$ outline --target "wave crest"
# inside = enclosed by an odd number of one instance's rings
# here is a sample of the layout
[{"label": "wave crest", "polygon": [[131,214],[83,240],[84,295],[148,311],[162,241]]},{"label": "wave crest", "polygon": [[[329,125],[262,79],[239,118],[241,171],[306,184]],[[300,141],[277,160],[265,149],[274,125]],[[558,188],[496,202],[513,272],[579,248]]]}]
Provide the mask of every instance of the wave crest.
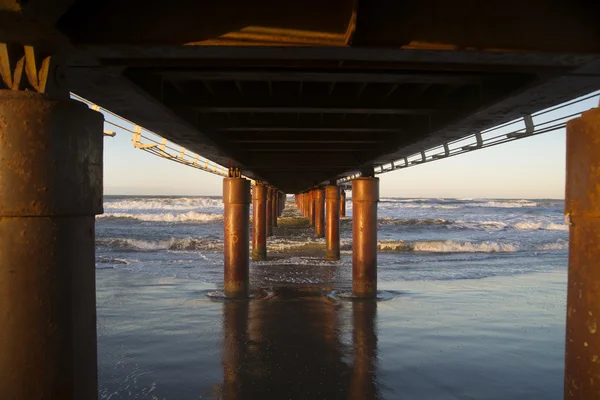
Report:
[{"label": "wave crest", "polygon": [[210,213],[203,213],[192,211],[180,214],[172,213],[149,214],[143,213],[144,214],[121,213],[107,213],[96,216],[97,218],[110,219],[129,219],[147,222],[210,222],[223,219],[222,214]]}]

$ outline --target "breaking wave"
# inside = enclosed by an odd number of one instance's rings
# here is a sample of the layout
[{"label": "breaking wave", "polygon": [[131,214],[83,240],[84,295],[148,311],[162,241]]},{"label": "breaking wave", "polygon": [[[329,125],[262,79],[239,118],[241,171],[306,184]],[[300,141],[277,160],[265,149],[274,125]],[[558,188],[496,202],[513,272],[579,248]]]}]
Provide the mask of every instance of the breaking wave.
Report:
[{"label": "breaking wave", "polygon": [[127,238],[100,238],[96,240],[96,245],[125,250],[142,251],[174,250],[183,251],[190,251],[223,250],[223,243],[212,238],[174,238],[166,240],[152,241]]},{"label": "breaking wave", "polygon": [[379,241],[378,246],[379,251],[396,252],[414,252],[437,253],[511,253],[519,251],[532,250],[542,251],[557,250],[563,250],[568,248],[568,242],[563,240],[558,240],[557,242],[534,245],[529,247],[514,243],[506,243],[490,241],[477,242],[448,240],[444,241],[433,241]]},{"label": "breaking wave", "polygon": [[210,222],[223,219],[222,214],[212,213],[202,213],[194,211],[179,214],[175,213],[161,213],[157,214],[145,213],[136,214],[128,213],[107,213],[97,216],[97,218],[112,219],[129,219],[150,222]]},{"label": "breaking wave", "polygon": [[104,201],[104,208],[107,210],[186,210],[202,208],[223,209],[223,204],[222,199],[202,197],[198,198],[138,198],[109,201]]}]

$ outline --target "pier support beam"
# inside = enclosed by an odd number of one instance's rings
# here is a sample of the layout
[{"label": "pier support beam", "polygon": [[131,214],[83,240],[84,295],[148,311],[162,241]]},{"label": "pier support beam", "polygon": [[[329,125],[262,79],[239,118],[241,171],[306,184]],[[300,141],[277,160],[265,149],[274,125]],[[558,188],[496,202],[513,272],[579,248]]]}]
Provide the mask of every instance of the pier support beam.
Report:
[{"label": "pier support beam", "polygon": [[252,259],[256,261],[266,260],[267,256],[266,237],[266,216],[267,210],[266,206],[267,198],[267,188],[261,184],[256,184],[253,189],[253,215],[252,238]]},{"label": "pier support beam", "polygon": [[340,260],[340,191],[338,186],[327,186],[325,190],[326,204],[326,260]]},{"label": "pier support beam", "polygon": [[272,225],[275,229],[278,225],[278,216],[279,198],[279,194],[278,190],[274,189],[272,195],[272,209],[270,210],[272,214]]},{"label": "pier support beam", "polygon": [[250,182],[238,175],[234,177],[225,178],[223,182],[224,224],[224,292],[226,297],[235,298],[248,297],[249,285],[249,215],[250,191]]},{"label": "pier support beam", "polygon": [[309,223],[310,227],[314,227],[315,225],[315,190],[310,189],[309,194]]},{"label": "pier support beam", "polygon": [[340,217],[342,217],[342,218],[346,217],[346,195],[345,190],[342,189],[340,192]]},{"label": "pier support beam", "polygon": [[273,215],[272,211],[273,203],[273,192],[274,190],[270,187],[267,188],[266,207],[266,236],[269,237],[273,235]]},{"label": "pier support beam", "polygon": [[0,397],[8,399],[97,399],[95,259],[95,215],[102,213],[103,116],[82,104],[68,99],[55,100],[45,95],[32,92],[0,90],[0,216],[0,372]]},{"label": "pier support beam", "polygon": [[565,212],[570,223],[566,337],[564,398],[569,399],[591,400],[600,398],[600,233],[600,109],[594,109],[584,113],[581,117],[567,122],[567,147]]},{"label": "pier support beam", "polygon": [[320,188],[315,190],[315,207],[314,205],[315,213],[314,221],[315,229],[315,233],[318,238],[322,238],[325,237],[325,190]]},{"label": "pier support beam", "polygon": [[379,179],[371,177],[363,177],[354,180],[352,184],[353,217],[353,248],[352,265],[353,295],[362,298],[371,298],[376,296],[377,286],[377,203],[379,199]]}]

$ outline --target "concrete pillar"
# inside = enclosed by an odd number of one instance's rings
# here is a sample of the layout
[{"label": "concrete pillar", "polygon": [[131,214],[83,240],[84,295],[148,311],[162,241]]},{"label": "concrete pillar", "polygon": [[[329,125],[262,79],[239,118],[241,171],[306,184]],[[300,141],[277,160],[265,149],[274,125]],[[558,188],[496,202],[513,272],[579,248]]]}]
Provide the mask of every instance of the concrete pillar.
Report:
[{"label": "concrete pillar", "polygon": [[326,204],[326,260],[340,260],[340,254],[340,192],[338,186],[327,186],[325,190]]},{"label": "concrete pillar", "polygon": [[309,192],[309,223],[310,227],[314,227],[315,225],[315,191],[316,190],[312,189]]},{"label": "concrete pillar", "polygon": [[271,210],[272,216],[272,225],[275,229],[278,225],[278,217],[279,197],[279,192],[275,189],[274,188],[272,195],[272,206]]},{"label": "concrete pillar", "polygon": [[352,186],[353,217],[353,253],[352,260],[353,268],[352,272],[353,280],[353,292],[354,296],[362,298],[371,298],[376,296],[377,286],[377,203],[379,199],[379,178],[363,177],[353,180]]},{"label": "concrete pillar", "polygon": [[224,223],[224,292],[226,297],[235,298],[247,297],[249,289],[249,225],[250,182],[243,178],[224,178],[223,183]]},{"label": "concrete pillar", "polygon": [[564,399],[592,400],[600,398],[600,229],[600,109],[594,109],[584,113],[581,117],[567,122],[567,147],[565,212],[570,222],[566,336]]},{"label": "concrete pillar", "polygon": [[270,187],[267,188],[266,212],[266,236],[269,237],[273,235],[273,216],[272,212],[273,194],[273,189]]},{"label": "concrete pillar", "polygon": [[319,238],[325,237],[325,202],[325,196],[324,189],[318,188],[320,189],[315,189],[315,235]]},{"label": "concrete pillar", "polygon": [[267,256],[266,237],[266,214],[267,210],[266,208],[267,188],[261,184],[256,184],[253,189],[253,215],[252,238],[252,259],[256,261],[266,260]]},{"label": "concrete pillar", "polygon": [[103,116],[83,104],[72,100],[55,100],[39,93],[0,90],[0,391],[0,397],[7,399],[97,399],[97,387],[95,263],[95,215],[102,213]]},{"label": "concrete pillar", "polygon": [[340,192],[340,217],[346,217],[346,195],[345,190],[342,189]]}]

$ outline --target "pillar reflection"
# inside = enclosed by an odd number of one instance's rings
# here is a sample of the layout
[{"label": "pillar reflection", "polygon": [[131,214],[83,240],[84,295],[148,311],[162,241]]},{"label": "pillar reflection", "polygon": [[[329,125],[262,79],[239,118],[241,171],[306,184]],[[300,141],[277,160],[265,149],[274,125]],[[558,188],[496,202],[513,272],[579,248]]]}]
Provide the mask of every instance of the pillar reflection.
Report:
[{"label": "pillar reflection", "polygon": [[[305,399],[309,398],[330,399],[378,399],[377,370],[376,301],[356,301],[352,303],[339,303],[324,295],[323,288],[295,287],[274,288],[275,294],[267,298],[248,301],[228,301],[223,304],[223,355],[224,377],[219,399]],[[351,345],[348,336],[344,336],[352,328]]]},{"label": "pillar reflection", "polygon": [[353,346],[353,358],[352,375],[350,383],[348,399],[352,400],[371,399],[378,399],[379,395],[377,385],[377,349],[376,316],[377,302],[373,300],[357,300],[352,303],[352,314],[353,334],[352,338]]}]

